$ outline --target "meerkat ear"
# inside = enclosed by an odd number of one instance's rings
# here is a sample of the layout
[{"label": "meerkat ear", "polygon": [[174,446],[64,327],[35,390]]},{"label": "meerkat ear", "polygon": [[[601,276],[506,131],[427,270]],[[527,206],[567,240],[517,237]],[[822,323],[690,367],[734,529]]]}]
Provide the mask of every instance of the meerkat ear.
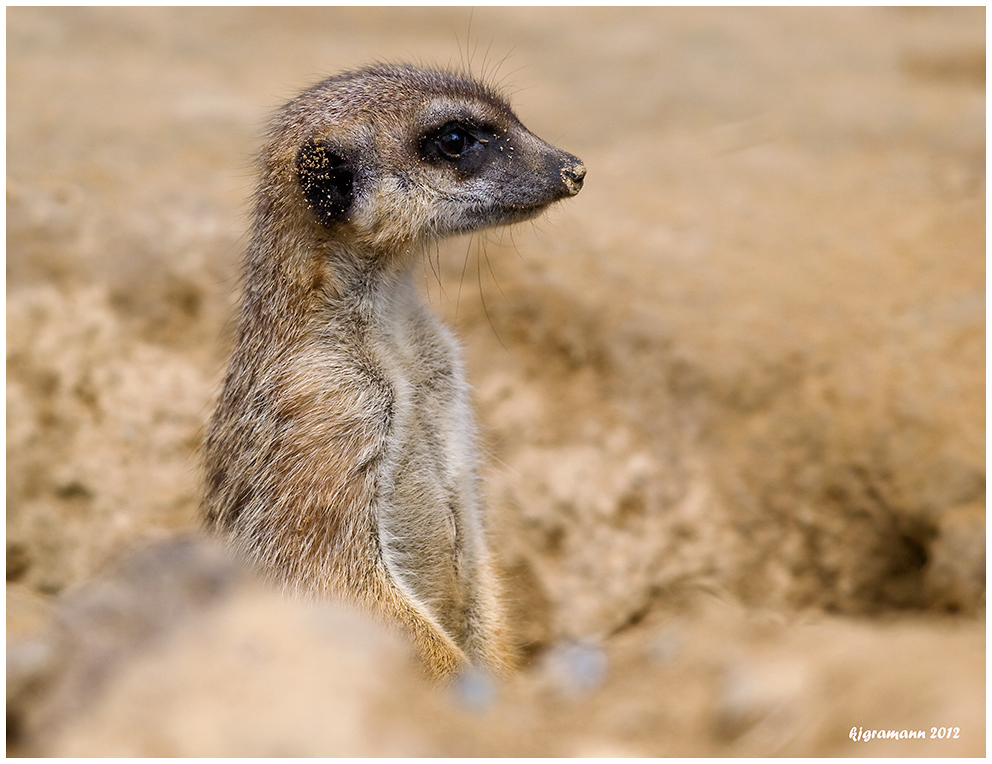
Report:
[{"label": "meerkat ear", "polygon": [[323,140],[311,139],[302,146],[297,155],[296,166],[298,176],[306,202],[325,226],[345,218],[351,206],[354,196],[354,173],[349,163],[340,150]]}]

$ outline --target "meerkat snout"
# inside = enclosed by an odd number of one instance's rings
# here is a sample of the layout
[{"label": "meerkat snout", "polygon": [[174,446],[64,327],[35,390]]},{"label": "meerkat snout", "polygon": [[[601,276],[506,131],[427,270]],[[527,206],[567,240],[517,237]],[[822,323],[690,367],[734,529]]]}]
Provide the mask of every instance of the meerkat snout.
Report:
[{"label": "meerkat snout", "polygon": [[527,220],[581,190],[586,171],[579,159],[530,133],[495,89],[468,77],[416,67],[380,65],[328,78],[288,103],[275,118],[261,156],[236,345],[204,445],[205,486],[202,510],[206,523],[268,577],[303,596],[344,598],[406,630],[429,669],[442,678],[473,664],[498,674],[512,663],[512,651],[489,551],[479,480],[473,419],[457,341],[425,307],[414,276],[428,246],[446,236]]}]

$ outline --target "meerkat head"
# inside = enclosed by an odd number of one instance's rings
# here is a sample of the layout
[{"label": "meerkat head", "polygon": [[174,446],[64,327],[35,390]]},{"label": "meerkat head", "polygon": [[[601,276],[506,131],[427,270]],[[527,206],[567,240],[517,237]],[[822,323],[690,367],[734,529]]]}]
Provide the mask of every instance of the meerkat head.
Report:
[{"label": "meerkat head", "polygon": [[525,128],[507,103],[494,89],[467,77],[409,66],[380,65],[331,77],[292,100],[277,117],[269,145],[263,153],[263,180],[259,195],[276,216],[292,219],[295,230],[322,240],[342,240],[360,250],[381,251],[405,248],[447,236],[523,221],[536,216],[554,202],[578,194],[586,172],[581,160],[543,141]]}]

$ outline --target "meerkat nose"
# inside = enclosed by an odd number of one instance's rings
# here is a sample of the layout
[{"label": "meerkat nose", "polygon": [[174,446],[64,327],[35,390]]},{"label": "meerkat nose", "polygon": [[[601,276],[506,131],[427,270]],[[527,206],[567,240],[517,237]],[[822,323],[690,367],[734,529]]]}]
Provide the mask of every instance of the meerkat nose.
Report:
[{"label": "meerkat nose", "polygon": [[586,169],[583,163],[576,159],[575,163],[562,168],[561,173],[562,180],[571,196],[575,195],[581,190],[586,173]]}]

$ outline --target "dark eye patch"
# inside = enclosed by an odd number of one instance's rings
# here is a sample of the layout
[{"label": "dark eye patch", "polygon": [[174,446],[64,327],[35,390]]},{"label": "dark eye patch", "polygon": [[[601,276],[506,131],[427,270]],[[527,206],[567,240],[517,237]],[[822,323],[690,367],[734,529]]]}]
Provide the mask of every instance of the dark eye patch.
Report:
[{"label": "dark eye patch", "polygon": [[424,159],[434,164],[450,164],[466,174],[479,170],[485,160],[494,138],[494,131],[456,121],[452,121],[426,134],[421,141],[420,150]]}]

